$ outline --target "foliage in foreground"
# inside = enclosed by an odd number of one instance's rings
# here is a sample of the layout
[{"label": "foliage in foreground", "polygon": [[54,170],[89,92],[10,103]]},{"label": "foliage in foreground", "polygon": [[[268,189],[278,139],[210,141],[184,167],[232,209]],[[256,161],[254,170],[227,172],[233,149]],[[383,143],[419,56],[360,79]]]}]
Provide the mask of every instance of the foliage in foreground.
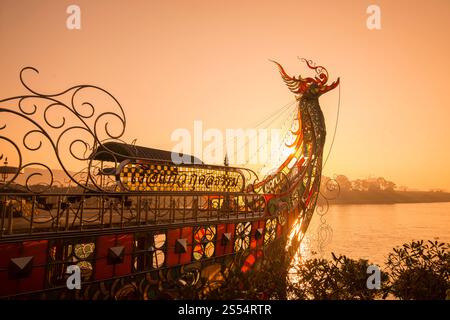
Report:
[{"label": "foliage in foreground", "polygon": [[[230,268],[226,274],[225,281],[208,293],[207,299],[249,299],[254,300],[283,299],[287,299],[287,272],[290,262],[285,254],[279,254],[284,247],[284,243],[280,241],[275,243],[268,249],[264,250],[262,259],[261,256],[252,267],[242,273],[242,268]],[[236,262],[236,266],[241,266],[248,256],[242,255]]]},{"label": "foliage in foreground", "polygon": [[[332,254],[332,260],[320,259],[310,259],[303,262],[292,268],[291,276],[292,280],[288,287],[288,291],[292,299],[318,299],[322,300],[339,299],[349,299],[366,300],[380,298],[383,293],[379,290],[374,290],[368,289],[366,284],[368,276],[367,271],[370,264],[368,260],[354,260],[342,255],[338,256]],[[384,282],[388,279],[387,273],[381,272],[381,281]]]},{"label": "foliage in foreground", "polygon": [[371,263],[367,260],[355,260],[342,255],[337,256],[332,253],[332,259],[308,259],[293,266],[279,254],[281,248],[275,249],[275,258],[263,260],[251,270],[243,273],[236,270],[228,274],[227,280],[224,284],[212,291],[208,298],[219,299],[353,299],[361,300],[393,298],[400,299],[450,299],[450,244],[430,241],[412,241],[394,249],[388,256],[385,266],[381,272],[381,290],[367,289],[367,280],[369,276],[367,269]]},{"label": "foliage in foreground", "polygon": [[425,242],[422,240],[405,244],[401,247],[393,249],[393,252],[389,254],[386,265],[389,272],[390,280],[388,291],[400,299],[418,299],[422,300],[429,299],[445,299],[450,292],[450,244],[430,241]]}]

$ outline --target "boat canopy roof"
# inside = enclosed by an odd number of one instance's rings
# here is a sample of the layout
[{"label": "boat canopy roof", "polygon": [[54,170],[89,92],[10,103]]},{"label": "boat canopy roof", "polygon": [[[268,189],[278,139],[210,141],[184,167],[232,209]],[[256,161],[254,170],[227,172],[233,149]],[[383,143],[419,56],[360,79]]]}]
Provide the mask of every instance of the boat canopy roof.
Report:
[{"label": "boat canopy roof", "polygon": [[[119,162],[132,158],[136,158],[148,160],[165,161],[172,162],[172,156],[173,152],[165,150],[158,149],[139,146],[130,144],[115,142],[106,142],[99,147],[91,154],[90,158],[96,160],[114,162],[115,159]],[[180,153],[179,155],[180,157],[187,156],[190,162],[193,163],[204,164],[201,160],[194,156],[190,155],[185,155]],[[111,153],[111,150],[114,154],[114,157]]]},{"label": "boat canopy roof", "polygon": [[20,171],[18,167],[8,166],[4,165],[6,166],[0,166],[0,174],[15,174],[19,172]]}]

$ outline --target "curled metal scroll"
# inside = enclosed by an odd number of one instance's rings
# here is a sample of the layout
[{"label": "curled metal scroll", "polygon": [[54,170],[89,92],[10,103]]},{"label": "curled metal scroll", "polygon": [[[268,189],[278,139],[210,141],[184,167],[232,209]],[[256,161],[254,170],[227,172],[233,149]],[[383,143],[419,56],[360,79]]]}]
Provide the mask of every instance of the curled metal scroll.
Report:
[{"label": "curled metal scroll", "polygon": [[[118,192],[116,181],[107,175],[100,177],[103,167],[96,158],[100,155],[108,154],[107,158],[112,159],[111,167],[117,168],[122,155],[108,147],[107,142],[127,143],[121,139],[125,131],[126,121],[124,110],[118,100],[109,91],[94,85],[78,85],[56,93],[43,93],[36,90],[26,81],[25,76],[30,73],[39,74],[38,70],[32,67],[26,67],[20,71],[20,82],[27,91],[24,95],[16,96],[0,100],[0,150],[8,149],[9,154],[3,155],[4,151],[0,152],[0,158],[7,157],[16,159],[15,171],[0,183],[0,190],[8,190],[13,188],[33,193],[41,193],[50,191],[55,187],[54,174],[48,160],[53,155],[55,164],[66,173],[68,188],[92,192]],[[241,173],[245,183],[259,179],[256,173],[248,168],[232,168]],[[18,184],[19,174],[29,167],[41,169],[24,175],[24,183]],[[127,155],[128,160],[154,160],[137,157]],[[213,169],[222,169],[225,167],[207,166]],[[45,177],[46,181],[39,184],[35,182],[41,180]],[[98,111],[106,106],[106,110]]]},{"label": "curled metal scroll", "polygon": [[[78,85],[56,93],[41,93],[31,87],[25,79],[25,73],[32,73],[39,74],[38,70],[32,67],[24,67],[20,73],[20,81],[22,85],[28,92],[24,95],[16,96],[0,100],[0,143],[8,145],[13,154],[8,157],[17,159],[14,173],[0,185],[0,189],[6,189],[16,182],[19,175],[25,168],[38,167],[45,172],[33,172],[26,176],[24,187],[27,192],[38,193],[48,191],[54,186],[54,175],[48,164],[42,161],[27,160],[24,154],[31,154],[36,157],[38,152],[44,152],[45,161],[50,156],[47,152],[51,149],[59,166],[65,173],[71,182],[83,190],[94,191],[106,191],[98,182],[92,153],[98,146],[103,145],[105,152],[110,153],[114,159],[117,154],[104,146],[105,141],[117,141],[124,133],[126,125],[125,113],[120,103],[110,92],[95,85]],[[83,163],[83,174],[73,174],[68,168],[75,163]],[[33,180],[48,173],[48,181],[37,189]],[[107,110],[99,111],[95,102],[88,97],[102,101],[102,106],[107,103]],[[114,133],[112,128],[114,121],[114,130],[119,132]],[[12,120],[6,120],[8,114]]]},{"label": "curled metal scroll", "polygon": [[321,192],[320,191],[321,202],[317,204],[316,209],[316,213],[320,218],[320,222],[317,229],[317,251],[322,254],[324,251],[326,246],[332,241],[333,231],[330,225],[326,222],[325,216],[329,210],[329,201],[335,199],[339,196],[340,192],[340,186],[338,182],[334,179],[328,179],[325,183]]}]

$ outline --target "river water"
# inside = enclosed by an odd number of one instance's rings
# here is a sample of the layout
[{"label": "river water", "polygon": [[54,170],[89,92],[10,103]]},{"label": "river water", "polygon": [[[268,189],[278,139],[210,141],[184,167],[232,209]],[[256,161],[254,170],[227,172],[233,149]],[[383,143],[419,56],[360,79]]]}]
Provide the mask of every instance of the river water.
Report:
[{"label": "river water", "polygon": [[324,218],[332,231],[329,238],[319,242],[318,229],[320,222],[320,217],[316,214],[312,220],[300,249],[304,258],[318,257],[331,258],[331,252],[345,255],[351,258],[362,258],[383,266],[389,252],[395,247],[412,240],[436,240],[444,242],[450,242],[450,202],[442,203],[397,204],[385,205],[334,205],[330,207]]}]

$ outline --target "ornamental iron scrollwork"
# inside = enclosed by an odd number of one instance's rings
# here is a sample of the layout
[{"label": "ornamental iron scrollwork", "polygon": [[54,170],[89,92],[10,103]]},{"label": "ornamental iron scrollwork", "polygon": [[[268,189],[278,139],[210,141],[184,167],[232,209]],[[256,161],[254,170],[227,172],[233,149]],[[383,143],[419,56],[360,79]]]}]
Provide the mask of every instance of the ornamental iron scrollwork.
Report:
[{"label": "ornamental iron scrollwork", "polygon": [[250,244],[251,230],[252,226],[250,222],[247,222],[243,223],[238,223],[235,228],[235,234],[234,251],[236,252],[246,250],[249,248]]},{"label": "ornamental iron scrollwork", "polygon": [[[29,93],[0,100],[0,141],[2,145],[2,154],[15,162],[15,170],[0,186],[0,190],[11,188],[17,181],[20,174],[30,168],[40,168],[40,170],[26,174],[23,192],[40,193],[51,190],[55,185],[54,176],[49,159],[53,155],[54,161],[64,172],[69,181],[75,186],[88,191],[112,191],[100,184],[98,174],[99,166],[91,155],[98,147],[108,141],[119,141],[125,131],[126,121],[124,110],[118,100],[109,91],[94,85],[78,85],[56,93],[43,93],[33,89],[25,79],[25,74],[32,72],[39,75],[39,70],[32,67],[24,67],[20,73],[20,82]],[[105,148],[102,152],[107,152],[114,160],[118,153]],[[31,161],[27,158],[35,159],[39,156],[46,161]],[[35,179],[39,179],[47,178],[45,183],[36,183]],[[75,174],[69,167],[79,168]]]},{"label": "ornamental iron scrollwork", "polygon": [[[139,169],[147,169],[145,162],[154,160],[126,154],[126,163],[122,163],[124,155],[111,147],[114,143],[125,144],[121,139],[124,134],[126,126],[125,112],[118,100],[109,91],[94,85],[78,85],[56,93],[43,93],[32,88],[25,79],[25,75],[31,73],[39,74],[38,70],[32,67],[26,67],[20,71],[20,82],[28,93],[0,100],[0,143],[1,149],[0,160],[5,159],[4,165],[1,169],[3,180],[0,184],[0,191],[12,189],[34,193],[52,192],[56,188],[64,188],[69,191],[107,192],[154,191],[203,191],[242,192],[248,182],[257,180],[257,174],[249,169],[206,165],[186,164],[174,169],[181,171],[175,184],[166,181],[166,175],[162,176],[160,171],[158,175],[145,176],[146,170],[142,170],[143,175],[130,180],[128,171]],[[53,169],[61,169],[66,177],[64,182],[56,181]],[[108,159],[109,167],[105,169],[101,159]],[[156,177],[159,181],[150,180]],[[132,148],[134,144],[126,144]]]},{"label": "ornamental iron scrollwork", "polygon": [[194,233],[194,237],[193,256],[194,260],[200,260],[204,258],[209,258],[214,255],[215,247],[216,230],[216,226],[212,225],[208,226],[202,227],[197,227]]}]

